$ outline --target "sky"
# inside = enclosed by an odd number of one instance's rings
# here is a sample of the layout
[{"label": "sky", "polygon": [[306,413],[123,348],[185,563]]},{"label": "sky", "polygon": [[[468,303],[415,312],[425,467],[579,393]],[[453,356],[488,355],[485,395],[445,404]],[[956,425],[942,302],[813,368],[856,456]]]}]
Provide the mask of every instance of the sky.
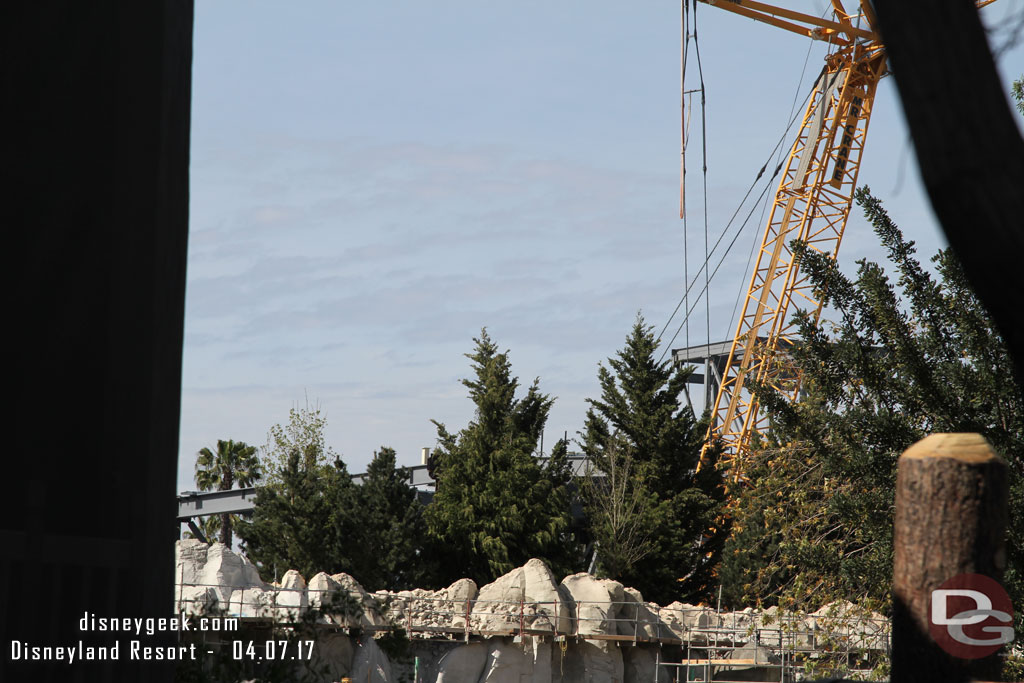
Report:
[{"label": "sky", "polygon": [[[436,445],[434,419],[457,431],[474,416],[462,379],[472,371],[467,357],[483,327],[510,359],[514,375],[556,398],[546,427],[545,445],[581,430],[589,397],[598,398],[597,367],[620,349],[639,312],[660,333],[705,258],[705,215],[710,249],[779,140],[821,68],[825,45],[703,5],[691,19],[686,89],[698,87],[697,48],[706,91],[706,186],[702,184],[700,122],[692,122],[687,153],[687,222],[679,220],[681,19],[679,3],[405,1],[329,1],[197,0],[194,33],[190,224],[177,490],[192,490],[196,451],[225,438],[262,446],[272,425],[285,422],[292,407],[318,406],[327,420],[326,441],[354,472],[361,472],[381,445],[397,449],[399,465],[419,465],[421,448]],[[859,183],[869,184],[925,258],[944,244],[922,188],[894,85],[888,77],[878,87]],[[736,299],[747,287],[747,259],[764,226],[757,206],[684,329],[677,315],[662,337],[665,349],[732,338]],[[1006,86],[1024,70],[1024,47],[1010,29],[1019,26],[1020,7],[999,2],[982,12],[999,59]],[[885,257],[855,207],[838,258],[848,272],[858,259]],[[820,15],[826,2],[788,3]],[[753,205],[747,203],[725,239],[728,243]]]}]

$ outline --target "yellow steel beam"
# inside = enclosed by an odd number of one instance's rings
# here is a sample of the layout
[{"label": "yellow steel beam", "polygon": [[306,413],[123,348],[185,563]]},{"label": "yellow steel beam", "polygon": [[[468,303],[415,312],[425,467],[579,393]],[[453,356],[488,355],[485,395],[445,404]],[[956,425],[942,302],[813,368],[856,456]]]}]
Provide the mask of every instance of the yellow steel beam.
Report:
[{"label": "yellow steel beam", "polygon": [[804,241],[832,258],[836,256],[849,213],[876,86],[885,70],[885,56],[876,46],[860,44],[851,50],[841,50],[818,82],[809,101],[799,134],[792,148],[773,203],[712,414],[713,422],[700,458],[702,466],[714,439],[724,447],[722,460],[736,482],[741,476],[751,437],[766,426],[759,404],[745,380],[749,379],[781,392],[796,401],[801,378],[777,355],[793,341],[795,330],[789,319],[795,294],[818,316],[822,306],[806,276],[801,275],[789,243],[795,239]]},{"label": "yellow steel beam", "polygon": [[850,22],[836,22],[800,12],[774,6],[752,0],[700,0],[705,3],[733,13],[760,21],[802,35],[816,39],[829,40],[839,44],[847,44],[855,39],[877,40],[877,36],[872,31],[854,27]]},{"label": "yellow steel beam", "polygon": [[[797,401],[801,378],[778,356],[794,341],[796,329],[788,317],[795,296],[813,312],[816,321],[823,309],[806,275],[802,275],[789,245],[795,238],[835,260],[849,215],[877,85],[886,71],[886,57],[877,32],[854,27],[840,0],[831,0],[836,22],[751,0],[700,0],[719,8],[813,38],[827,38],[834,45],[826,59],[826,70],[812,92],[799,134],[794,142],[778,187],[721,382],[712,410],[712,420],[698,466],[699,471],[716,440],[723,448],[722,460],[734,482],[740,480],[751,437],[767,428],[767,419],[745,380],[749,379]],[[877,25],[869,0],[859,0],[862,19],[873,29]],[[975,0],[979,9],[996,0]]]}]

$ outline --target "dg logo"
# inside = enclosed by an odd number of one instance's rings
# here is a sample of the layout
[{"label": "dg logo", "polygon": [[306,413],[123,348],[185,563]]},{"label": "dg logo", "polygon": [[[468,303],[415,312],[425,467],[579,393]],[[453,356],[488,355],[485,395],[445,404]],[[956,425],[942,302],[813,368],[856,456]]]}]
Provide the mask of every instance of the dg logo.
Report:
[{"label": "dg logo", "polygon": [[1001,585],[991,578],[977,574],[962,574],[949,579],[932,592],[929,613],[930,633],[936,643],[952,656],[964,659],[976,659],[995,653],[1003,645],[1014,640],[1012,603],[1008,595]]}]

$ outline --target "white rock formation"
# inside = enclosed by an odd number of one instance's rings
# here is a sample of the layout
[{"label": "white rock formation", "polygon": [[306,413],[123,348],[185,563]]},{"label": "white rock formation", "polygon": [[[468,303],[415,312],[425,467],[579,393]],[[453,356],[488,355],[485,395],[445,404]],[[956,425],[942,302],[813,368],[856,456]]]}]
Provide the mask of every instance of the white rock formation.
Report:
[{"label": "white rock formation", "polygon": [[273,617],[273,606],[276,596],[275,590],[265,590],[259,587],[237,588],[232,591],[228,604],[228,614],[243,617]]},{"label": "white rock formation", "polygon": [[471,625],[474,630],[494,632],[515,632],[520,628],[552,632],[568,632],[571,627],[571,607],[558,587],[554,575],[543,561],[532,558],[522,567],[513,570],[481,588],[473,606]]},{"label": "white rock formation", "polygon": [[626,647],[621,648],[623,663],[623,683],[649,683],[653,681],[671,681],[675,667],[659,666],[658,650],[654,648]]},{"label": "white rock formation", "polygon": [[274,591],[273,602],[275,609],[274,616],[280,620],[290,620],[297,619],[306,611],[308,604],[307,586],[302,576],[295,570],[288,570],[284,575]]},{"label": "white rock formation", "polygon": [[477,596],[477,586],[471,579],[460,579],[446,588],[436,591],[417,589],[396,592],[378,591],[373,596],[382,607],[388,619],[393,623],[403,627],[408,627],[414,624],[452,633],[464,630],[466,626],[467,607],[471,613],[473,602]]},{"label": "white rock formation", "polygon": [[714,667],[714,676],[718,679],[723,678],[736,681],[750,681],[769,682],[782,680],[781,659],[769,649],[752,643],[725,654],[724,659],[748,662],[753,660],[756,664],[745,663],[733,666],[724,666]]},{"label": "white rock formation", "polygon": [[[319,572],[312,577],[307,586],[307,600],[310,608],[319,608],[331,605],[333,598],[340,589],[341,585],[325,572]],[[340,615],[335,619],[324,619],[329,623],[333,623],[340,626],[346,625]]]},{"label": "white rock formation", "polygon": [[690,625],[688,617],[689,612],[694,608],[690,605],[676,601],[658,610],[658,615],[660,622],[666,626],[671,632],[673,636],[682,640],[686,640],[688,636]]},{"label": "white rock formation", "polygon": [[[254,566],[245,558],[236,554],[219,542],[208,545],[196,539],[186,539],[176,542],[176,558],[175,575],[178,586],[176,597],[176,607],[188,613],[196,613],[207,607],[217,607],[231,610],[231,599],[234,592],[239,589],[266,588]],[[234,602],[240,605],[244,601],[240,598]]]},{"label": "white rock formation", "polygon": [[265,587],[254,565],[245,557],[235,553],[222,543],[216,542],[209,546],[205,563],[203,567],[200,582],[207,585],[236,588]]},{"label": "white rock formation", "polygon": [[395,679],[392,673],[391,663],[387,656],[380,648],[372,637],[365,636],[360,639],[354,658],[352,670],[352,677],[354,681],[373,683],[394,683]]},{"label": "white rock formation", "polygon": [[607,641],[581,640],[570,644],[563,661],[555,666],[552,680],[561,683],[575,683],[582,680],[588,683],[621,683],[624,679],[624,671],[623,660],[620,648],[614,643]]},{"label": "white rock formation", "polygon": [[[436,592],[431,597],[430,603],[440,618],[439,623],[449,623],[452,628],[463,628],[467,625],[466,614],[466,608],[468,603],[471,612],[472,608],[472,601],[476,599],[478,595],[477,584],[470,579],[465,578],[457,581],[446,588]],[[450,621],[447,615],[451,615]]]},{"label": "white rock formation", "polygon": [[[534,683],[551,683],[550,646],[534,648],[532,638],[526,637],[522,643],[511,642],[512,638],[495,638],[491,639],[483,676],[479,679],[479,683],[519,683],[525,679]],[[541,655],[542,650],[545,656]]]},{"label": "white rock formation", "polygon": [[576,620],[576,633],[581,636],[594,635],[618,635],[618,616],[620,607],[624,600],[624,591],[621,583],[608,579],[597,579],[588,573],[579,573],[564,578],[561,584],[569,593],[573,601]]},{"label": "white rock formation", "polygon": [[[348,634],[333,632],[319,637],[316,658],[330,667],[323,680],[394,681],[392,665],[368,631],[407,626],[413,636],[442,633],[461,640],[466,630],[467,604],[470,609],[469,636],[487,640],[464,644],[421,640],[420,672],[433,683],[499,683],[529,680],[535,683],[645,683],[655,677],[657,649],[644,646],[643,640],[669,636],[709,653],[711,644],[745,646],[734,658],[775,657],[783,640],[811,648],[838,634],[853,647],[884,653],[888,650],[888,623],[881,615],[868,613],[848,602],[833,603],[810,615],[782,613],[776,608],[720,613],[707,607],[676,602],[664,607],[645,602],[639,591],[583,573],[566,577],[559,585],[543,561],[532,560],[480,589],[468,578],[437,591],[418,589],[370,594],[350,575],[318,573],[307,585],[297,571],[287,571],[279,584],[264,584],[251,563],[218,542],[209,546],[196,540],[184,540],[176,545],[176,608],[192,614],[208,607],[227,608],[230,615],[292,618],[310,607],[319,608],[343,595],[355,611],[325,621],[341,628],[360,627],[367,636],[356,648]],[[660,666],[659,680],[669,680],[669,668]],[[602,637],[636,639],[636,645]],[[728,675],[747,675],[736,667]],[[553,635],[568,635],[568,639],[552,639]],[[527,632],[520,637],[520,624]]]},{"label": "white rock formation", "polygon": [[175,549],[176,556],[175,575],[176,583],[188,586],[193,586],[201,583],[200,578],[208,556],[209,545],[197,539],[184,539],[176,542]]},{"label": "white rock formation", "polygon": [[312,671],[322,671],[321,683],[334,683],[351,674],[355,651],[353,640],[347,636],[339,633],[325,632],[319,636],[313,649],[313,656],[310,663]]},{"label": "white rock formation", "polygon": [[483,675],[485,664],[488,659],[488,644],[481,642],[475,642],[459,646],[443,654],[437,662],[437,672],[436,683],[475,683]]},{"label": "white rock formation", "polygon": [[338,584],[339,589],[355,599],[355,606],[363,611],[359,618],[358,625],[363,628],[373,629],[388,626],[388,621],[382,607],[380,600],[366,591],[356,579],[345,573],[337,573],[329,577]]},{"label": "white rock formation", "polygon": [[180,612],[186,614],[199,614],[217,606],[222,594],[210,587],[198,586],[180,586],[177,591],[175,606],[175,612]]},{"label": "white rock formation", "polygon": [[627,587],[623,588],[623,602],[619,610],[619,620],[617,624],[617,633],[639,639],[659,637],[659,634],[669,636],[669,629],[661,624],[658,612],[659,608],[656,604],[644,602],[642,594],[634,588]]}]

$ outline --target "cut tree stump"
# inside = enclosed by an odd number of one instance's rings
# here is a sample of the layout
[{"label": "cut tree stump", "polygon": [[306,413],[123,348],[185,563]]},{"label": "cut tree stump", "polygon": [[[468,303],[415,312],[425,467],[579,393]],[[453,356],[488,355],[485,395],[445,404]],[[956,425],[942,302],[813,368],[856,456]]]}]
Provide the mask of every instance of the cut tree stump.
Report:
[{"label": "cut tree stump", "polygon": [[979,434],[933,434],[909,447],[899,459],[896,492],[894,528],[893,623],[892,683],[951,683],[975,679],[998,680],[1000,663],[996,654],[977,659],[955,658],[940,647],[930,634],[929,609],[932,591],[959,574],[980,574],[1000,582],[1006,563],[1004,543],[1007,515],[1008,471],[1005,463]]}]

